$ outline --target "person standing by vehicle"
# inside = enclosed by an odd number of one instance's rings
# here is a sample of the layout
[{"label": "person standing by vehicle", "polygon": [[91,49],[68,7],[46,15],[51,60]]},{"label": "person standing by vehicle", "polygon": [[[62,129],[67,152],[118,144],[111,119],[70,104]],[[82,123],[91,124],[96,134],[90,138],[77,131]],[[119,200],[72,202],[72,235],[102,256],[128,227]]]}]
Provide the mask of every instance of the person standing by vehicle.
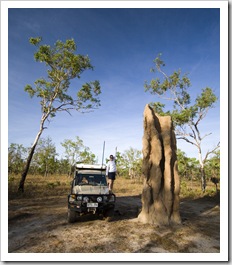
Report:
[{"label": "person standing by vehicle", "polygon": [[106,171],[106,175],[108,178],[108,182],[109,192],[112,192],[114,181],[116,177],[116,166],[115,159],[113,155],[110,155],[110,159],[108,163],[107,164]]}]

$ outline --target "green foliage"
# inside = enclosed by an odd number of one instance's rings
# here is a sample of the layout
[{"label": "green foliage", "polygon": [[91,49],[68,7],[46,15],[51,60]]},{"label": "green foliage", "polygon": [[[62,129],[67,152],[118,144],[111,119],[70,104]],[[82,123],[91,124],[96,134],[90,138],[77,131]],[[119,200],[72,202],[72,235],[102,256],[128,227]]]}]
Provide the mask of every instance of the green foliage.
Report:
[{"label": "green foliage", "polygon": [[120,176],[128,177],[133,171],[133,176],[137,176],[138,178],[141,176],[142,160],[142,153],[141,151],[131,147],[127,150],[125,150],[122,154],[119,152],[116,153],[117,171]]},{"label": "green foliage", "polygon": [[83,151],[80,152],[80,157],[79,155],[80,162],[88,164],[92,164],[96,163],[96,158],[95,154],[94,154],[91,152],[89,147],[84,147]]},{"label": "green foliage", "polygon": [[178,170],[181,179],[191,180],[195,180],[199,179],[199,164],[196,158],[191,158],[187,157],[185,153],[179,149],[177,151]]},{"label": "green foliage", "polygon": [[64,148],[65,149],[65,153],[66,157],[71,165],[73,165],[76,161],[80,160],[78,159],[79,157],[81,152],[84,148],[83,140],[81,140],[77,135],[75,140],[76,141],[74,141],[70,139],[65,139],[61,144]]},{"label": "green foliage", "polygon": [[152,68],[151,72],[157,73],[158,72],[162,74],[163,78],[163,80],[160,79],[162,78],[156,78],[151,80],[149,85],[146,81],[145,84],[145,89],[146,93],[148,91],[152,94],[160,96],[166,95],[166,93],[170,92],[171,99],[176,101],[181,100],[180,104],[189,104],[190,95],[187,93],[187,89],[191,84],[187,74],[184,74],[181,78],[181,70],[175,71],[170,75],[169,76],[165,73],[164,73],[162,69],[165,65],[163,61],[161,59],[161,54],[159,54],[157,58],[153,61],[156,65],[156,69]]},{"label": "green foliage", "polygon": [[[99,95],[101,93],[99,81],[95,81],[93,82],[87,83],[83,85],[81,89],[78,91],[77,95],[78,99],[78,103],[77,104],[79,109],[88,109],[93,108],[94,105],[99,106],[100,106],[100,103],[98,99],[93,97],[92,94],[93,91],[96,95]],[[87,105],[83,105],[87,102],[91,102]]]},{"label": "green foliage", "polygon": [[35,91],[30,85],[26,85],[24,89],[29,95],[31,98],[35,95]]},{"label": "green foliage", "polygon": [[64,159],[62,158],[58,160],[57,159],[56,167],[57,165],[56,170],[56,172],[60,175],[67,174],[68,171],[69,173],[69,169],[70,167],[68,159]]},{"label": "green foliage", "polygon": [[160,116],[163,116],[168,115],[168,112],[164,112],[164,110],[165,104],[163,104],[159,102],[152,102],[149,104],[152,109],[153,109],[155,113],[159,113]]},{"label": "green foliage", "polygon": [[55,144],[51,142],[53,140],[49,137],[46,138],[41,138],[38,142],[32,161],[30,172],[36,174],[34,173],[40,174],[46,176],[49,174],[51,174],[55,173],[57,165],[56,164],[56,156],[57,156]]},{"label": "green foliage", "polygon": [[[69,173],[71,174],[73,164],[76,162],[92,164],[96,163],[96,156],[92,153],[88,147],[84,146],[83,141],[78,137],[76,137],[76,141],[68,140],[66,139],[62,144],[65,150],[66,159],[57,159],[56,147],[49,136],[46,138],[41,138],[36,146],[34,155],[32,159],[30,168],[29,173],[33,175],[41,175],[46,176],[56,174],[56,173],[60,175]],[[20,173],[25,165],[28,148],[23,147],[22,145],[14,144],[10,144],[10,146],[8,149],[8,173],[16,175]],[[8,180],[11,181],[11,179]]]},{"label": "green foliage", "polygon": [[42,37],[39,37],[35,38],[30,38],[29,41],[31,44],[36,46],[37,45],[42,41]]},{"label": "green foliage", "polygon": [[198,110],[202,111],[207,108],[212,106],[214,102],[215,103],[217,99],[217,98],[213,93],[211,89],[207,87],[208,88],[203,89],[201,95],[196,98],[196,106],[200,109]]},{"label": "green foliage", "polygon": [[9,173],[18,174],[21,172],[25,164],[25,158],[27,154],[27,149],[20,144],[12,143],[11,143],[8,149],[8,171]]},{"label": "green foliage", "polygon": [[77,92],[77,97],[73,98],[68,92],[71,80],[77,78],[79,79],[84,71],[89,69],[93,71],[93,66],[91,65],[89,57],[79,54],[75,54],[76,50],[76,45],[74,40],[70,39],[63,42],[59,40],[53,46],[47,45],[39,45],[43,38],[40,37],[36,38],[30,38],[30,43],[38,47],[37,51],[34,55],[35,61],[44,63],[47,67],[47,78],[40,78],[35,81],[34,86],[28,85],[25,86],[25,90],[31,98],[35,96],[41,99],[40,101],[41,109],[45,119],[55,117],[58,111],[66,111],[73,110],[82,111],[91,109],[100,106],[100,101],[98,97],[101,92],[99,81],[95,81],[84,84]]},{"label": "green foliage", "polygon": [[174,110],[171,112],[168,113],[172,116],[172,119],[175,123],[176,126],[181,126],[188,123],[189,122],[195,117],[196,113],[196,107],[192,106],[190,107],[185,109],[179,110]]},{"label": "green foliage", "polygon": [[[75,141],[65,139],[63,143],[66,148],[66,159],[57,159],[56,147],[52,142],[51,137],[44,138],[46,139],[41,138],[36,149],[31,166],[30,171],[31,175],[42,175],[48,177],[55,174],[61,175],[70,173],[72,165],[76,162],[87,163],[96,163],[96,157],[90,150],[88,147],[84,146],[83,142],[78,136]],[[119,175],[127,179],[131,177],[133,172],[133,177],[138,179],[141,177],[142,161],[142,155],[140,150],[130,147],[129,149],[124,151],[123,153],[117,152],[116,155],[117,170]],[[182,183],[182,187],[189,196],[191,189],[190,187],[185,187],[185,183],[189,182],[189,180],[194,181],[199,181],[200,177],[200,171],[199,164],[196,158],[191,158],[178,148],[177,152],[178,170]],[[11,182],[15,180],[14,175],[17,175],[25,162],[25,158],[27,149],[21,145],[15,144],[11,144],[8,150],[9,164],[9,174],[8,181]],[[205,173],[207,181],[211,181],[211,176],[220,180],[220,151],[216,150],[213,154],[205,163]],[[49,185],[51,189],[59,185],[58,180]],[[71,160],[74,154],[75,159]],[[215,191],[214,186],[211,190]]]},{"label": "green foliage", "polygon": [[75,140],[67,139],[66,139],[60,144],[64,147],[65,151],[65,155],[69,165],[69,174],[71,174],[72,170],[72,166],[76,163],[88,163],[92,164],[96,162],[96,158],[94,154],[90,151],[89,147],[84,146],[83,140],[81,140],[77,135]]},{"label": "green foliage", "polygon": [[[191,158],[187,157],[185,153],[179,149],[177,150],[178,170],[179,174],[184,184],[184,180],[191,180],[195,181],[200,179],[200,170],[199,163],[196,158]],[[205,174],[207,181],[211,181],[211,177],[217,178],[219,181],[220,177],[220,151],[218,150],[216,151],[215,151],[211,157],[207,159],[204,166]]]},{"label": "green foliage", "polygon": [[220,150],[218,150],[214,152],[212,157],[206,161],[205,168],[206,175],[208,180],[210,180],[211,177],[218,178],[216,179],[220,180]]}]

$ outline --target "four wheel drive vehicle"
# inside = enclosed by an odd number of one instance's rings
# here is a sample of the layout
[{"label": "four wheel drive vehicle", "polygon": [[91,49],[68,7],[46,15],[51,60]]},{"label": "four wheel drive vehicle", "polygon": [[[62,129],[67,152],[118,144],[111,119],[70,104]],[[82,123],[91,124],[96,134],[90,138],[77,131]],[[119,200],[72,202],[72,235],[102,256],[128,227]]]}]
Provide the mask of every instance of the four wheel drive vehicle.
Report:
[{"label": "four wheel drive vehicle", "polygon": [[116,198],[115,194],[109,192],[106,177],[106,165],[96,165],[80,164],[76,164],[74,178],[71,184],[71,192],[68,196],[68,222],[72,223],[76,221],[79,216],[87,214],[95,214],[102,215],[108,219],[113,215],[115,204]]}]

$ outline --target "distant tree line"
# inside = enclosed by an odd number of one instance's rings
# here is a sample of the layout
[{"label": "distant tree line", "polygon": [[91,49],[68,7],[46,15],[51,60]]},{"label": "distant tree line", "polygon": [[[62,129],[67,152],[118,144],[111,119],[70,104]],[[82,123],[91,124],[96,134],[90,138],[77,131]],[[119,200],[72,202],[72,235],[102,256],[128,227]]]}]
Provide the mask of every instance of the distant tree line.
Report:
[{"label": "distant tree line", "polygon": [[[74,163],[88,163],[92,164],[96,163],[97,159],[96,155],[91,152],[90,148],[84,145],[83,141],[77,135],[74,140],[70,139],[65,139],[61,144],[64,149],[64,153],[58,158],[55,145],[50,137],[40,139],[36,148],[34,156],[32,160],[30,170],[29,168],[29,173],[35,175],[37,174],[45,176],[56,174],[57,175],[64,175],[71,176]],[[132,179],[132,180],[137,181],[141,180],[142,172],[142,152],[134,148],[130,147],[129,149],[122,152],[116,152],[116,159],[118,176]],[[195,158],[190,158],[182,151],[178,148],[177,152],[178,162],[178,168],[181,179],[197,181],[201,181],[201,171],[198,160]],[[29,150],[28,148],[16,143],[11,143],[8,149],[8,169],[9,175],[15,175],[20,174],[24,167]],[[205,163],[205,168],[206,178],[209,182],[211,178],[220,179],[220,152],[218,149]]]},{"label": "distant tree line", "polygon": [[[64,152],[62,157],[58,159],[58,154],[56,151],[56,147],[51,138],[49,137],[40,139],[36,147],[29,171],[30,174],[38,174],[46,176],[49,174],[67,174],[69,177],[72,173],[72,168],[75,163],[89,163],[91,164],[96,162],[96,156],[90,151],[89,147],[85,146],[82,140],[77,136],[74,141],[70,139],[66,139],[60,144],[64,147]],[[27,157],[30,150],[30,148],[24,147],[21,144],[11,143],[8,149],[8,170],[9,174],[20,174],[25,166]]]},{"label": "distant tree line", "polygon": [[[201,169],[199,163],[199,161],[195,158],[191,158],[187,157],[185,153],[179,149],[178,149],[177,153],[178,163],[178,168],[179,174],[182,179],[191,180],[195,181],[196,180],[202,181],[201,180]],[[213,178],[215,179],[216,178],[219,182],[220,178],[220,150],[216,150],[211,157],[206,160],[208,161],[205,161],[205,170],[206,180],[209,181]]]}]

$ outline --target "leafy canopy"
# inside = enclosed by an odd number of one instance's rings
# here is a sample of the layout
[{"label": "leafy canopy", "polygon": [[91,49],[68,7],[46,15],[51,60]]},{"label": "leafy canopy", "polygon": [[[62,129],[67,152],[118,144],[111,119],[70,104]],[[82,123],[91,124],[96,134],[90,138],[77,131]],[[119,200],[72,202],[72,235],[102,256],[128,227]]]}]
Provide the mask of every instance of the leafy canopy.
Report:
[{"label": "leafy canopy", "polygon": [[66,111],[68,112],[73,109],[79,111],[89,110],[100,106],[100,101],[98,97],[101,92],[99,81],[95,81],[83,84],[81,88],[77,89],[76,97],[74,99],[68,92],[71,79],[79,78],[84,71],[89,69],[93,70],[93,66],[91,65],[89,57],[87,55],[75,54],[76,50],[76,45],[74,39],[69,39],[64,42],[57,40],[54,46],[46,45],[39,45],[42,40],[41,36],[36,38],[30,38],[30,43],[38,48],[37,52],[34,55],[35,61],[43,63],[47,66],[47,78],[39,78],[34,82],[34,86],[28,85],[25,87],[25,91],[32,97],[36,96],[36,97],[40,98],[41,109],[45,119],[48,117],[55,117],[58,111]]},{"label": "leafy canopy", "polygon": [[150,83],[145,82],[145,91],[149,91],[150,93],[159,97],[163,99],[168,100],[173,102],[173,110],[164,111],[165,105],[160,102],[154,102],[150,104],[153,109],[157,113],[161,115],[171,115],[175,125],[182,126],[186,124],[193,125],[198,125],[199,121],[203,119],[207,113],[210,108],[212,108],[217,99],[211,88],[207,87],[203,89],[201,93],[195,100],[194,104],[191,104],[191,99],[190,95],[188,91],[191,85],[190,79],[189,79],[187,74],[182,75],[181,70],[175,71],[170,75],[167,75],[163,70],[165,64],[161,59],[161,54],[159,54],[157,58],[153,61],[156,67],[151,69],[151,71],[156,74],[160,74],[162,76],[151,80]]}]

